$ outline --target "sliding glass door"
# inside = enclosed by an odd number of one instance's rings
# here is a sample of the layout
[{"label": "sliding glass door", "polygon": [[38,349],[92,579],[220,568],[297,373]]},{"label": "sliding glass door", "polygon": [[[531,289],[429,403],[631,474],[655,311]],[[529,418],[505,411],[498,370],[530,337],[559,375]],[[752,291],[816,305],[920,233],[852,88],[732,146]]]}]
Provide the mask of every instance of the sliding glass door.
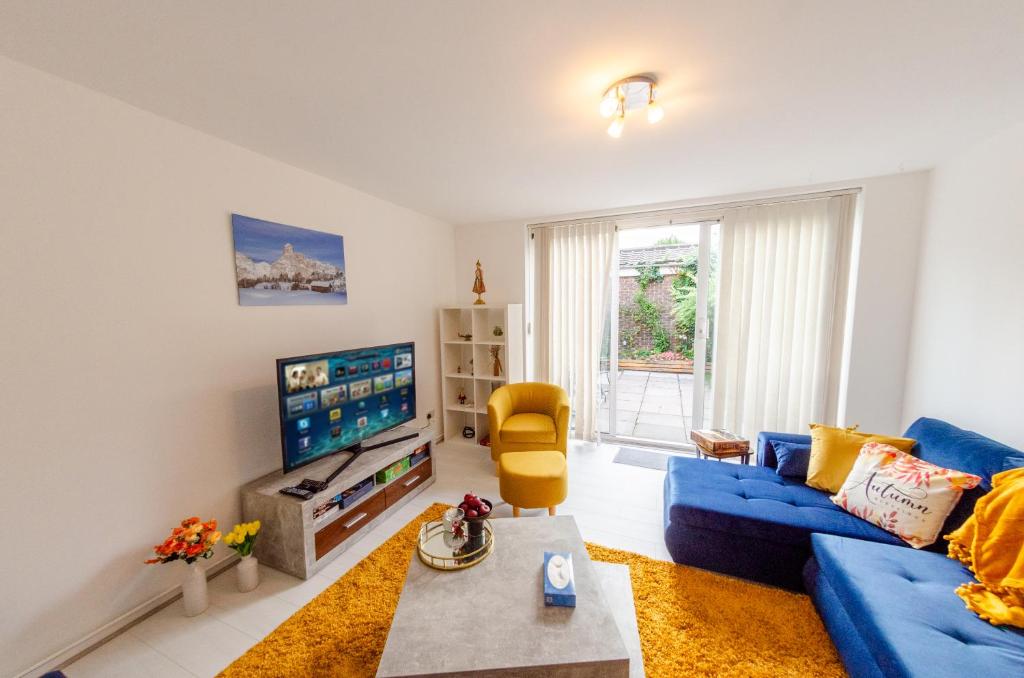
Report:
[{"label": "sliding glass door", "polygon": [[710,423],[710,384],[716,273],[718,260],[719,226],[717,220],[693,223],[654,225],[620,229],[613,273],[609,320],[601,358],[599,428],[608,437],[641,441],[673,447],[689,444],[690,430],[705,427]]}]

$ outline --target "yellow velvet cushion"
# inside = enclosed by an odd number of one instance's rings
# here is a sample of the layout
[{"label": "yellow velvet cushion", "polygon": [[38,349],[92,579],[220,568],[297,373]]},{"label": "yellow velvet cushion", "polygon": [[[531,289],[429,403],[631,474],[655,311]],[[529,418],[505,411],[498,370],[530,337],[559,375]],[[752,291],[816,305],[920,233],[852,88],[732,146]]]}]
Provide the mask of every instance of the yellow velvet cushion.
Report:
[{"label": "yellow velvet cushion", "polygon": [[810,424],[812,444],[806,484],[811,487],[834,494],[841,489],[854,464],[863,445],[870,442],[875,442],[890,445],[903,452],[910,452],[916,442],[912,439],[856,432],[855,427],[845,429],[815,424]]},{"label": "yellow velvet cushion", "polygon": [[527,451],[523,452],[506,452],[499,458],[499,489],[502,499],[515,507],[526,508],[540,508],[556,506],[565,500],[567,493],[567,469],[566,458],[560,451]]},{"label": "yellow velvet cushion", "polygon": [[553,444],[556,440],[556,433],[555,422],[550,416],[536,413],[520,413],[508,417],[504,422],[501,428],[500,434],[502,442],[519,443],[532,443]]}]

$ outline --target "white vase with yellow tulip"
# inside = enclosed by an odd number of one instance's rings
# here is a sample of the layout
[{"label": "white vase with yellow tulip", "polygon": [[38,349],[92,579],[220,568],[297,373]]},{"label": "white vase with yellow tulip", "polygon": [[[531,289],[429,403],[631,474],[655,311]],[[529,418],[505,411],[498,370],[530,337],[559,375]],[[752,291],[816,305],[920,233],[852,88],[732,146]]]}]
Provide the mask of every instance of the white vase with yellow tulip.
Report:
[{"label": "white vase with yellow tulip", "polygon": [[260,521],[256,520],[248,523],[242,523],[235,526],[233,530],[224,537],[225,544],[236,551],[242,557],[236,569],[238,591],[247,592],[257,588],[259,581],[258,559],[252,555],[253,544],[261,526]]}]

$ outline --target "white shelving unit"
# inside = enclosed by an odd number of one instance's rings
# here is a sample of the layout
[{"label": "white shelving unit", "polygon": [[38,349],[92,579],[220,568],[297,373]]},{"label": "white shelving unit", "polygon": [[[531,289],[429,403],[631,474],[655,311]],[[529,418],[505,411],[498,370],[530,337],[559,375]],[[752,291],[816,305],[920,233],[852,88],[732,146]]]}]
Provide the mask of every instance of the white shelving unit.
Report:
[{"label": "white shelving unit", "polygon": [[[489,432],[486,403],[493,390],[507,383],[521,382],[523,378],[523,311],[521,303],[502,306],[477,305],[440,308],[440,331],[444,437],[447,441],[462,440],[478,444]],[[502,366],[500,374],[494,375],[490,349],[499,346],[499,356]],[[473,438],[464,438],[463,431],[466,426],[474,428]],[[465,405],[459,402],[460,392],[466,395]],[[500,337],[493,334],[496,327],[501,329]],[[472,335],[468,341],[459,335]]]}]

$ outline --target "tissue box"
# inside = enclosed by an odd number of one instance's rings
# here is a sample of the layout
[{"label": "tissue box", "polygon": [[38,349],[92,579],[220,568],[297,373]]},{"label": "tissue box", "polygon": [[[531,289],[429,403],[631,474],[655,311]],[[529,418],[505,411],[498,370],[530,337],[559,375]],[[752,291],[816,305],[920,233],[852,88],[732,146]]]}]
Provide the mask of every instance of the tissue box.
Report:
[{"label": "tissue box", "polygon": [[[567,552],[544,552],[543,583],[544,602],[546,606],[555,606],[576,607],[576,597],[572,559],[572,554]],[[561,562],[561,567],[557,566]]]}]

